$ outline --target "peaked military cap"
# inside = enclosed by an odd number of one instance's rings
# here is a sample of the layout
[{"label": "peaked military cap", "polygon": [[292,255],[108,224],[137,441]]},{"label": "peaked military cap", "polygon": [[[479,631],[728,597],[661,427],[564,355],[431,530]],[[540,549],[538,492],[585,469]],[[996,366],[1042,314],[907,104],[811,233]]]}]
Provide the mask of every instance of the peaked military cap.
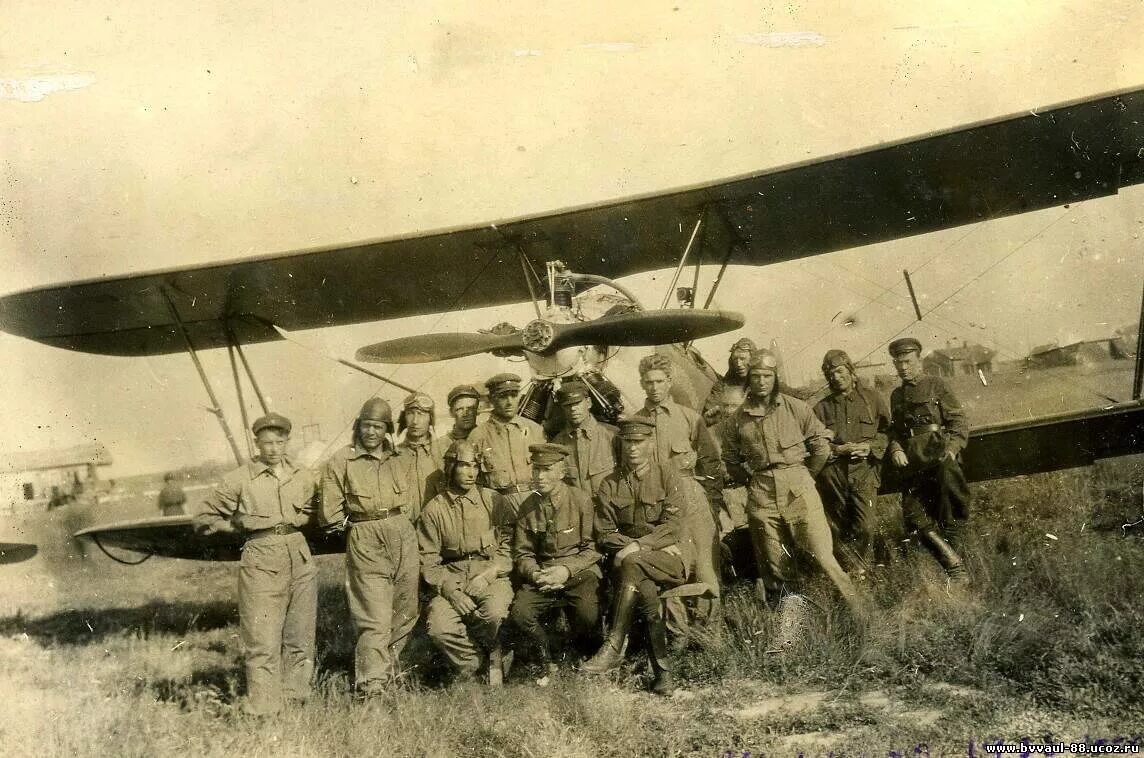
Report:
[{"label": "peaked military cap", "polygon": [[509,391],[516,392],[520,390],[521,379],[518,375],[510,373],[504,373],[493,376],[484,383],[492,396]]},{"label": "peaked military cap", "polygon": [[917,339],[910,337],[893,340],[888,347],[889,354],[894,357],[910,352],[918,352],[920,355],[922,347],[921,344]]},{"label": "peaked military cap", "polygon": [[261,431],[265,429],[276,429],[280,430],[286,434],[290,433],[292,429],[292,424],[290,420],[281,414],[272,412],[255,420],[252,425],[252,431],[256,435]]},{"label": "peaked military cap", "polygon": [[556,399],[559,404],[563,405],[579,403],[586,398],[591,397],[589,389],[586,384],[580,381],[569,381],[564,382],[556,394]]},{"label": "peaked military cap", "polygon": [[618,423],[619,434],[622,439],[633,440],[640,440],[650,438],[655,432],[655,422],[646,418],[635,416],[630,416],[620,419]]},{"label": "peaked military cap", "polygon": [[455,400],[464,397],[470,397],[479,401],[480,395],[476,387],[472,385],[459,385],[450,390],[447,397],[447,404],[450,408]]},{"label": "peaked military cap", "polygon": [[564,460],[570,453],[570,449],[563,445],[552,443],[539,443],[530,445],[528,449],[530,453],[530,463],[536,465],[549,466]]}]

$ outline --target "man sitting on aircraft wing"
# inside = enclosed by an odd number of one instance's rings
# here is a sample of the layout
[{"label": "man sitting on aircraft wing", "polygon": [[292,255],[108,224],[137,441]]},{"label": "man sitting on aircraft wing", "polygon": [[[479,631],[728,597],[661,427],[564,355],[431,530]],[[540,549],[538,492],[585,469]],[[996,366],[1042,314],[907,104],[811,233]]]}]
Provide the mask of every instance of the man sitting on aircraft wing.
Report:
[{"label": "man sitting on aircraft wing", "polygon": [[836,587],[855,619],[866,615],[853,585],[834,557],[831,534],[813,478],[828,458],[830,433],[802,400],[778,391],[777,360],[769,350],[761,349],[754,354],[749,365],[750,388],[746,402],[734,413],[724,430],[721,453],[731,479],[748,485],[748,517],[757,557],[764,579],[759,581],[761,593],[777,597],[794,578],[793,554],[800,549],[809,554]]},{"label": "man sitting on aircraft wing", "polygon": [[846,352],[832,348],[824,355],[822,370],[832,392],[815,406],[815,413],[832,434],[830,459],[816,478],[833,536],[835,555],[847,569],[861,571],[873,561],[872,545],[876,520],[875,505],[879,486],[882,461],[888,445],[889,411],[878,393],[859,382],[852,362]]},{"label": "man sitting on aircraft wing", "polygon": [[563,382],[556,394],[556,401],[561,407],[565,420],[564,426],[551,441],[565,446],[571,451],[567,462],[568,482],[583,490],[590,496],[594,495],[605,478],[615,469],[617,462],[616,437],[616,427],[596,420],[591,411],[593,401],[591,392],[586,384],[577,380]]},{"label": "man sitting on aircraft wing", "polygon": [[594,510],[592,498],[582,490],[565,484],[567,448],[550,442],[529,446],[535,489],[520,505],[513,540],[513,556],[516,573],[522,583],[513,601],[509,616],[515,629],[537,647],[550,673],[555,669],[544,617],[556,609],[564,610],[571,632],[573,645],[584,656],[590,655],[599,646],[599,585],[602,574],[597,564],[603,556],[596,550],[593,534]]},{"label": "man sitting on aircraft wing", "polygon": [[447,487],[425,506],[418,524],[422,577],[435,594],[428,603],[427,620],[428,634],[457,670],[461,679],[473,678],[480,671],[482,658],[487,661],[489,684],[500,685],[502,676],[499,632],[506,617],[514,594],[509,579],[512,567],[511,543],[515,514],[504,497],[492,490],[475,485],[480,468],[478,453],[472,442],[462,440],[452,443],[445,454],[444,462]]},{"label": "man sitting on aircraft wing", "polygon": [[518,414],[521,379],[517,374],[501,373],[486,380],[493,411],[489,418],[474,429],[468,438],[477,446],[482,459],[483,485],[496,490],[519,504],[530,491],[532,474],[529,462],[528,450],[530,445],[545,442],[545,435],[539,424]]},{"label": "man sitting on aircraft wing", "polygon": [[389,437],[392,429],[392,412],[387,402],[375,397],[364,404],[355,422],[352,444],[334,453],[328,463],[322,481],[320,521],[323,525],[348,525],[346,544],[346,587],[349,609],[357,631],[355,650],[355,689],[361,698],[380,693],[397,675],[399,657],[418,618],[419,549],[411,517],[421,507],[415,487],[406,474],[408,467],[395,457]]},{"label": "man sitting on aircraft wing", "polygon": [[447,404],[449,412],[454,420],[453,426],[444,439],[447,444],[457,440],[467,439],[477,424],[480,395],[476,387],[469,385],[458,385],[450,390],[447,397]]},{"label": "man sitting on aircraft wing", "polygon": [[228,474],[194,516],[195,531],[206,534],[236,531],[245,537],[240,564],[238,594],[241,638],[245,657],[248,697],[243,710],[255,716],[271,715],[281,710],[283,693],[289,700],[304,701],[310,692],[314,664],[317,599],[317,571],[307,541],[299,529],[308,523],[316,508],[317,478],[307,469],[296,467],[284,456],[291,429],[291,421],[278,413],[270,413],[256,420],[252,426],[259,457]]},{"label": "man sitting on aircraft wing", "polygon": [[960,464],[960,454],[968,442],[969,428],[966,416],[960,402],[940,377],[925,374],[922,366],[920,341],[912,338],[903,338],[891,342],[888,349],[902,384],[891,393],[891,425],[889,451],[901,483],[903,515],[953,579],[960,581],[967,579],[964,564],[957,550],[963,528],[969,519],[970,497],[967,481]]},{"label": "man sitting on aircraft wing", "polygon": [[418,519],[420,508],[439,493],[444,487],[444,476],[443,472],[444,454],[447,444],[431,436],[435,420],[435,404],[431,397],[418,391],[406,397],[398,420],[399,430],[405,433],[404,439],[396,446],[395,454],[406,469],[407,478],[415,490],[417,503],[415,511],[408,516],[414,524]]},{"label": "man sitting on aircraft wing", "polygon": [[630,417],[620,421],[620,436],[622,440],[622,464],[604,480],[596,496],[595,527],[598,546],[611,558],[613,598],[609,635],[598,653],[581,668],[588,673],[601,673],[616,667],[621,662],[623,645],[630,628],[637,605],[646,623],[650,642],[650,656],[655,675],[652,690],[658,694],[670,694],[672,687],[666,624],[659,595],[660,590],[685,584],[695,562],[695,548],[685,527],[685,513],[689,505],[681,476],[671,465],[654,462],[653,452],[655,424],[648,418]]}]

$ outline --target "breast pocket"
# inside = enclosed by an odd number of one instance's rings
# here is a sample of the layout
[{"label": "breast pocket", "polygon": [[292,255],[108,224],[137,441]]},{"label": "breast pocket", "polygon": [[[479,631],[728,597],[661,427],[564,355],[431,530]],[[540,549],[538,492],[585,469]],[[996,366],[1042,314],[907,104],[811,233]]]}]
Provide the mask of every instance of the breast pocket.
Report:
[{"label": "breast pocket", "polygon": [[679,470],[690,470],[694,468],[697,460],[697,455],[688,442],[677,441],[672,443],[670,447],[671,460]]},{"label": "breast pocket", "polygon": [[236,508],[236,512],[244,529],[256,529],[267,528],[277,523],[277,514],[265,513],[259,510],[254,499],[250,493],[244,489],[240,494]]},{"label": "breast pocket", "polygon": [[646,503],[642,504],[643,513],[644,519],[647,525],[652,526],[658,525],[662,520],[664,516],[664,510],[665,506],[664,501],[658,501],[653,503]]},{"label": "breast pocket", "polygon": [[907,406],[908,423],[912,425],[923,425],[937,423],[933,411],[933,406],[929,400],[924,400],[920,401],[912,401]]}]

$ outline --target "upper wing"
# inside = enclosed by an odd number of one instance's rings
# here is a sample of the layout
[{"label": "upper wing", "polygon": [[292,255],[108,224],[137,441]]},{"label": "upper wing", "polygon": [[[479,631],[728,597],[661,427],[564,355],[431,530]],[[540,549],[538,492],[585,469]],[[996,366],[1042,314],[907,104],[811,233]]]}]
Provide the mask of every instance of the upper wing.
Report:
[{"label": "upper wing", "polygon": [[536,258],[559,258],[575,269],[613,278],[676,264],[694,220],[706,218],[701,251],[704,261],[720,260],[730,250],[734,264],[764,264],[868,244],[1116,193],[1120,187],[1144,181],[1144,90],[1135,90],[700,187],[499,224],[223,264],[72,283],[17,293],[0,299],[0,329],[66,349],[121,355],[161,354],[184,349],[170,307],[177,309],[196,348],[226,345],[228,327],[242,343],[278,339],[268,322],[290,329],[304,329],[524,301],[530,296],[520,272],[519,249]]},{"label": "upper wing", "polygon": [[[195,533],[190,515],[155,517],[96,525],[77,531],[74,536],[78,538],[88,538],[114,557],[109,548],[133,551],[140,553],[195,560],[239,560],[243,538],[236,534],[218,534],[206,536]],[[327,535],[315,529],[305,533],[314,554],[345,552],[344,536]]]}]

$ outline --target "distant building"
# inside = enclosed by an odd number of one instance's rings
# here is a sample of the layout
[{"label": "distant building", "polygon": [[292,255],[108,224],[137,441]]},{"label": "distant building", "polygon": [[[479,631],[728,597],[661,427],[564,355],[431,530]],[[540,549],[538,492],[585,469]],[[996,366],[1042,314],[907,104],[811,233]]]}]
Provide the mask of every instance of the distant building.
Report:
[{"label": "distant building", "polygon": [[109,451],[100,442],[59,449],[17,452],[0,454],[0,509],[9,510],[27,507],[49,507],[63,503],[90,488],[98,481],[98,467],[110,465],[112,461]]},{"label": "distant building", "polygon": [[962,375],[976,375],[979,371],[986,375],[993,374],[993,360],[996,352],[979,344],[970,344],[964,341],[960,346],[948,345],[944,348],[935,349],[923,359],[923,369],[928,374],[945,377],[952,377]]},{"label": "distant building", "polygon": [[1130,357],[1115,338],[1080,341],[1061,346],[1054,343],[1036,347],[1031,352],[1027,360],[1029,368],[1041,369],[1062,366],[1092,365]]}]

